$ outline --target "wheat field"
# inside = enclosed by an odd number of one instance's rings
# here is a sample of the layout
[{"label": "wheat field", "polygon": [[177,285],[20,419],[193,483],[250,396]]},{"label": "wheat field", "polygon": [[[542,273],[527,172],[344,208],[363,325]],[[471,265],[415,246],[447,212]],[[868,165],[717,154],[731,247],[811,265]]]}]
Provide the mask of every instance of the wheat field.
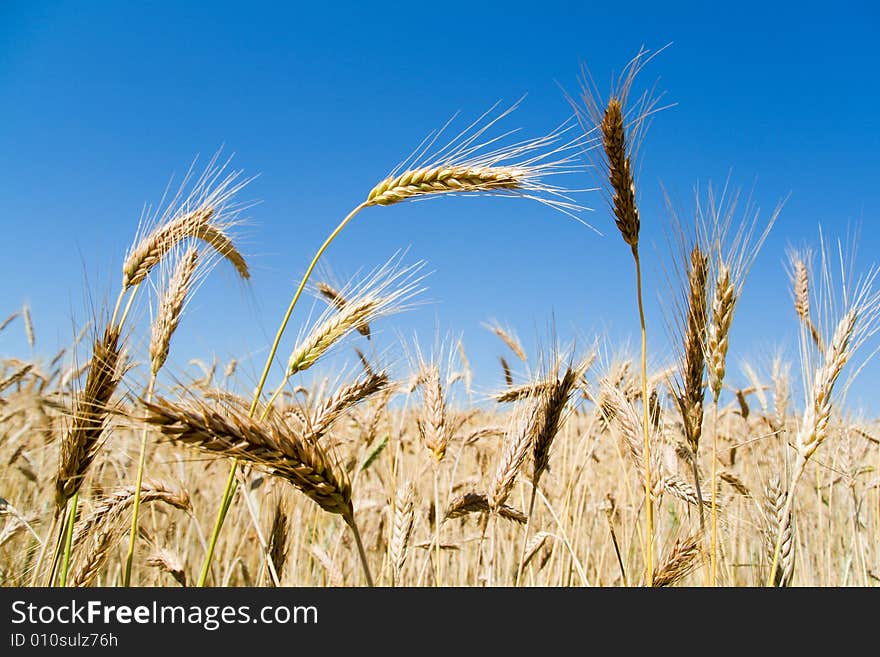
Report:
[{"label": "wheat field", "polygon": [[[737,307],[752,264],[782,208],[763,215],[729,190],[698,190],[690,220],[669,222],[675,236],[665,269],[675,273],[666,317],[645,316],[640,239],[641,222],[662,220],[639,214],[638,154],[660,98],[635,89],[651,54],[641,51],[605,95],[585,81],[582,92],[569,97],[573,120],[537,138],[511,142],[494,135],[515,110],[493,108],[447,143],[428,141],[378,183],[328,234],[296,287],[257,382],[241,376],[237,361],[205,363],[202,378],[184,381],[168,362],[181,318],[203,280],[221,266],[249,280],[250,261],[237,244],[248,177],[216,158],[138,224],[124,258],[116,301],[96,313],[67,348],[50,356],[6,357],[0,364],[0,581],[5,586],[869,586],[880,582],[880,435],[873,423],[847,411],[844,393],[876,346],[880,299],[875,268],[845,276],[853,255],[820,233],[814,249],[788,252],[793,322],[801,328],[798,359],[750,363],[744,388],[729,383],[729,341],[737,341]],[[321,278],[317,264],[354,217],[425,197],[508,196],[541,203],[551,212],[578,215],[591,176],[620,234],[607,239],[631,253],[635,282],[630,308],[641,329],[641,350],[611,357],[615,344],[564,344],[547,334],[544,348],[528,353],[513,330],[491,322],[506,386],[488,395],[475,393],[467,349],[453,339],[431,350],[406,344],[406,368],[364,355],[374,325],[393,325],[393,316],[417,306],[426,286],[423,263],[407,263],[402,253],[342,286]],[[675,334],[675,357],[663,364],[647,350],[647,334],[669,324]],[[34,319],[26,305],[3,321],[0,332],[23,331],[33,350]],[[307,322],[299,311],[304,294],[322,310]],[[343,353],[357,363],[327,373]],[[148,326],[132,321],[147,309]]]}]

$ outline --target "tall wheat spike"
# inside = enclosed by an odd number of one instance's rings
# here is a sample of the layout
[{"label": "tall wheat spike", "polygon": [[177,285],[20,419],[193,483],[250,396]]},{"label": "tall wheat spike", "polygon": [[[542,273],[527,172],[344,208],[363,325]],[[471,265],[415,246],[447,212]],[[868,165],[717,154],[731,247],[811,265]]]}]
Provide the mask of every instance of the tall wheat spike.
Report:
[{"label": "tall wheat spike", "polygon": [[289,550],[288,535],[288,517],[279,500],[276,504],[274,509],[272,522],[269,534],[269,557],[271,560],[277,577],[280,583],[283,577],[284,566],[286,565]]},{"label": "tall wheat spike", "polygon": [[765,536],[765,545],[769,561],[773,562],[776,535],[781,534],[782,538],[780,546],[779,558],[779,566],[774,577],[774,586],[784,587],[791,586],[795,562],[795,544],[793,535],[791,514],[785,514],[787,493],[778,477],[774,477],[767,485],[765,493],[765,499],[766,513],[768,520]]},{"label": "tall wheat spike", "polygon": [[599,181],[608,201],[618,229],[624,242],[630,247],[635,269],[637,302],[641,334],[641,395],[643,402],[643,449],[645,453],[643,479],[645,502],[645,543],[646,547],[645,578],[648,587],[653,583],[654,519],[651,486],[652,481],[649,434],[649,416],[647,370],[647,335],[642,290],[641,262],[639,252],[639,238],[641,219],[636,200],[635,159],[657,104],[651,93],[643,94],[639,99],[632,99],[631,94],[635,78],[651,58],[645,50],[640,50],[624,69],[605,102],[591,80],[588,71],[584,70],[580,103],[570,99],[586,135],[598,129],[602,145],[601,155],[593,158]]},{"label": "tall wheat spike", "polygon": [[109,326],[100,337],[95,340],[84,389],[76,399],[70,429],[61,444],[61,459],[56,481],[56,503],[59,509],[79,490],[88,469],[98,452],[101,437],[109,411],[110,401],[119,381],[118,367],[120,354],[118,330]]},{"label": "tall wheat spike", "polygon": [[392,572],[392,584],[396,585],[399,581],[406,559],[414,522],[414,487],[408,482],[397,490],[394,502],[392,536],[389,546],[389,555]]}]

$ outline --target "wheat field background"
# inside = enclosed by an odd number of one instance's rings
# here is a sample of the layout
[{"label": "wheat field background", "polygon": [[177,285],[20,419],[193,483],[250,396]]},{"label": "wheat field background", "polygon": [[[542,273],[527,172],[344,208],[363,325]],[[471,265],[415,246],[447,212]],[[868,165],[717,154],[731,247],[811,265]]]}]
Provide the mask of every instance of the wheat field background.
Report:
[{"label": "wheat field background", "polygon": [[[733,186],[700,186],[687,213],[661,218],[639,214],[638,158],[650,122],[664,106],[642,71],[655,54],[641,50],[609,89],[597,89],[585,75],[581,91],[567,98],[573,119],[535,139],[511,138],[505,133],[517,107],[495,107],[462,130],[443,131],[379,181],[328,235],[301,277],[258,380],[242,377],[237,361],[200,363],[204,374],[194,380],[175,370],[174,335],[202,281],[220,267],[248,280],[251,264],[238,246],[247,176],[218,155],[133,227],[114,301],[96,309],[73,343],[56,354],[6,357],[0,365],[0,581],[5,586],[677,586],[874,586],[880,579],[880,433],[872,421],[849,412],[844,393],[876,347],[880,300],[875,269],[852,270],[854,244],[817,232],[814,247],[776,255],[789,262],[792,323],[800,328],[799,358],[755,361],[745,369],[746,387],[729,383],[728,344],[737,340],[738,306],[752,264],[783,207],[761,213]],[[341,283],[325,279],[318,264],[349,223],[389,206],[445,196],[508,196],[577,217],[588,197],[613,219],[618,233],[606,242],[632,255],[632,298],[627,300],[641,327],[641,347],[623,354],[608,335],[563,345],[549,328],[540,349],[527,349],[508,326],[489,322],[506,386],[485,395],[474,390],[468,351],[459,340],[417,345],[401,338],[399,360],[369,350],[371,331],[418,307],[429,283],[424,265],[399,252],[373,270]],[[664,316],[645,316],[640,233],[642,221],[665,221],[673,237],[663,268],[670,273]],[[9,314],[0,332],[23,331],[33,349],[35,320],[26,306]],[[648,352],[646,334],[671,330],[677,353],[667,360]],[[309,317],[302,308],[307,299],[319,309]],[[282,339],[298,333],[292,348]]]}]

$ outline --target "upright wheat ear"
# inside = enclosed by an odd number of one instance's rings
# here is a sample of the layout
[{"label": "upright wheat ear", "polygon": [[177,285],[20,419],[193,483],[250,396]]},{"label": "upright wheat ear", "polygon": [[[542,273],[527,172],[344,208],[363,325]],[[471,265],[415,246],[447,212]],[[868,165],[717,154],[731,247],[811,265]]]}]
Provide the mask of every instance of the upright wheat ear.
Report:
[{"label": "upright wheat ear", "polygon": [[640,226],[640,219],[635,199],[635,186],[630,159],[628,155],[621,100],[613,96],[609,101],[605,111],[601,126],[603,145],[607,158],[610,183],[613,193],[612,201],[616,224],[625,242],[634,249],[638,249]]},{"label": "upright wheat ear", "polygon": [[782,538],[780,546],[779,559],[780,566],[775,575],[773,583],[779,587],[786,587],[791,585],[794,567],[795,544],[793,538],[791,514],[784,514],[787,496],[784,486],[778,478],[774,477],[767,485],[765,493],[765,503],[767,518],[765,541],[768,558],[772,563],[774,556],[775,539],[777,534],[781,534]]},{"label": "upright wheat ear", "polygon": [[419,432],[425,445],[437,461],[441,461],[445,457],[450,432],[447,419],[446,404],[441,381],[439,368],[433,364],[423,366],[419,377],[423,395],[423,407],[421,415],[418,421]]},{"label": "upright wheat ear", "polygon": [[397,490],[394,505],[394,516],[392,536],[389,546],[389,555],[392,571],[392,584],[396,585],[400,578],[406,559],[414,522],[414,489],[411,483],[407,483]]},{"label": "upright wheat ear", "polygon": [[791,269],[790,275],[793,289],[795,311],[804,326],[809,332],[818,349],[823,351],[824,347],[818,330],[812,319],[810,299],[809,266],[808,262],[811,258],[811,251],[800,253],[794,250],[789,250],[789,257]]},{"label": "upright wheat ear", "polygon": [[581,124],[587,135],[596,129],[600,131],[604,157],[595,158],[596,169],[600,174],[600,182],[610,202],[616,225],[625,243],[630,247],[635,266],[637,299],[641,334],[641,391],[644,420],[643,449],[645,453],[643,479],[645,502],[645,580],[648,586],[652,586],[654,537],[653,505],[651,493],[651,466],[649,434],[650,417],[647,375],[647,343],[639,251],[640,216],[636,201],[636,183],[631,159],[639,147],[650,116],[654,111],[656,101],[646,94],[635,102],[635,117],[628,117],[630,94],[636,76],[649,60],[645,51],[640,51],[626,67],[606,102],[602,102],[595,87],[587,83],[589,76],[584,76],[582,103],[572,101]]},{"label": "upright wheat ear", "polygon": [[118,328],[108,327],[100,338],[95,340],[92,357],[90,361],[85,387],[76,400],[70,430],[61,444],[61,460],[56,482],[56,503],[59,509],[80,489],[86,472],[97,454],[105,422],[108,416],[110,400],[119,382],[118,364],[120,356]]},{"label": "upright wheat ear", "polygon": [[708,279],[708,257],[698,246],[694,246],[691,252],[688,270],[688,285],[686,329],[684,337],[683,388],[680,402],[685,429],[685,437],[695,456],[698,452],[703,416],[705,353],[708,319],[707,285]]}]

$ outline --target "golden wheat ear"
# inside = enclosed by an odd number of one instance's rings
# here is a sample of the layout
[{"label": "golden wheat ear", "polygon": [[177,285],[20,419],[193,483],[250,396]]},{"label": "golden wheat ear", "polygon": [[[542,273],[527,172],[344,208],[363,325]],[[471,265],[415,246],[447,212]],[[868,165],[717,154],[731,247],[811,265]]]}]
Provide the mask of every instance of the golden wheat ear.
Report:
[{"label": "golden wheat ear", "polygon": [[76,396],[70,428],[61,443],[60,464],[56,479],[56,503],[59,509],[78,492],[88,469],[97,454],[101,444],[101,438],[110,410],[110,402],[120,380],[119,368],[121,353],[119,329],[108,327],[101,336],[95,339],[92,356],[88,365],[88,372],[84,389]]},{"label": "golden wheat ear", "polygon": [[420,286],[424,279],[423,262],[405,266],[400,263],[401,254],[397,254],[386,263],[370,272],[363,280],[351,283],[346,290],[334,290],[338,298],[345,298],[345,304],[333,304],[323,313],[293,349],[287,363],[287,377],[308,369],[333,347],[354,331],[363,334],[364,328],[383,317],[402,312],[411,307],[414,298],[424,289]]},{"label": "golden wheat ear", "polygon": [[138,234],[123,263],[123,289],[130,288],[144,281],[154,267],[179,244],[187,240],[198,240],[210,247],[221,257],[230,262],[242,279],[249,279],[250,273],[246,260],[234,243],[231,231],[241,222],[240,213],[248,206],[237,203],[234,198],[252,179],[243,179],[241,171],[226,172],[230,161],[220,164],[218,152],[209,162],[202,174],[194,179],[193,169],[185,176],[176,194],[142,218]]},{"label": "golden wheat ear", "polygon": [[443,147],[431,151],[451,122],[422,142],[412,154],[369,192],[363,206],[387,206],[431,195],[448,194],[473,194],[507,195],[533,199],[572,215],[584,209],[570,197],[571,189],[550,183],[552,177],[581,171],[576,159],[579,150],[590,147],[593,140],[587,135],[567,137],[573,126],[570,121],[544,136],[508,144],[504,144],[511,132],[490,136],[496,125],[518,107],[519,102],[499,113],[497,103]]}]

